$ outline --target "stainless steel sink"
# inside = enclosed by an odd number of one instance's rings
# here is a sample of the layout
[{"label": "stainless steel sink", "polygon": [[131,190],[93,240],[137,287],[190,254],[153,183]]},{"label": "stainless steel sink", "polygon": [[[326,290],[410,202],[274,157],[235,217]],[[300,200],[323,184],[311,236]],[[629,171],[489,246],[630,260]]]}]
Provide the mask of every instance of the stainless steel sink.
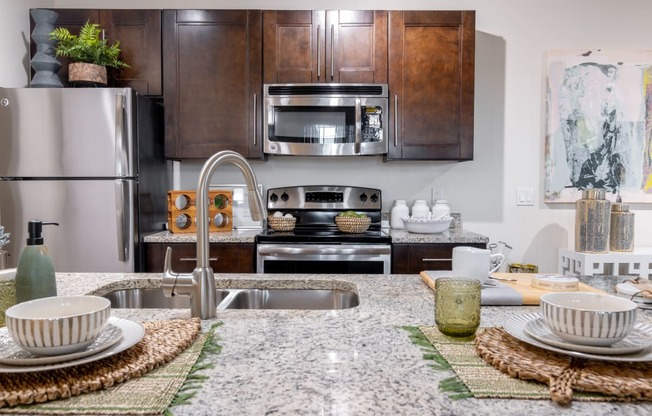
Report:
[{"label": "stainless steel sink", "polygon": [[[359,297],[354,291],[338,289],[217,289],[217,310],[232,309],[284,309],[307,310],[325,310],[346,309],[359,306]],[[190,307],[189,297],[184,296],[166,297],[160,288],[130,288],[110,292],[102,295],[111,301],[112,308],[177,308],[182,309]]]},{"label": "stainless steel sink", "polygon": [[[103,295],[102,296],[110,300],[112,308],[134,308],[138,309],[151,308],[180,309],[190,308],[190,298],[186,296],[182,296],[166,297],[161,288],[130,288],[110,292]],[[228,293],[222,290],[217,290],[217,304],[226,297]]]},{"label": "stainless steel sink", "polygon": [[359,302],[357,294],[351,291],[334,289],[236,289],[231,291],[232,299],[227,298],[217,307],[219,308],[224,305],[224,309],[287,309],[310,310],[327,310],[346,309],[358,306]]}]

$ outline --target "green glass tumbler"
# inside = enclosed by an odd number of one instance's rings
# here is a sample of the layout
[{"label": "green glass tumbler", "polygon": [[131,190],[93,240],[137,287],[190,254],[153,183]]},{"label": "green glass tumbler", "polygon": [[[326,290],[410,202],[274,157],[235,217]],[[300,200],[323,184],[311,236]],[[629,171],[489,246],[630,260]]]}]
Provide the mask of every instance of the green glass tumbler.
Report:
[{"label": "green glass tumbler", "polygon": [[439,330],[444,334],[455,337],[468,337],[474,335],[480,324],[481,284],[479,280],[454,278],[440,278],[435,281],[435,321]]}]

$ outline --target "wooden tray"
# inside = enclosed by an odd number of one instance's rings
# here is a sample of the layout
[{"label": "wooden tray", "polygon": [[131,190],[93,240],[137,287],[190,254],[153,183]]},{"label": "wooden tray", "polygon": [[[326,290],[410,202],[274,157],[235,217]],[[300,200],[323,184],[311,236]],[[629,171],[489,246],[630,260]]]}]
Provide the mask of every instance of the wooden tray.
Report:
[{"label": "wooden tray", "polygon": [[[539,305],[541,295],[548,293],[552,293],[551,291],[535,288],[531,286],[531,282],[532,274],[526,273],[493,273],[492,276],[502,279],[515,279],[517,282],[501,282],[512,288],[521,294],[523,298],[523,305]],[[580,282],[578,288],[579,292],[607,293],[602,290],[594,288],[586,284]],[[423,281],[434,291],[434,280],[426,273],[421,271],[420,275]]]}]

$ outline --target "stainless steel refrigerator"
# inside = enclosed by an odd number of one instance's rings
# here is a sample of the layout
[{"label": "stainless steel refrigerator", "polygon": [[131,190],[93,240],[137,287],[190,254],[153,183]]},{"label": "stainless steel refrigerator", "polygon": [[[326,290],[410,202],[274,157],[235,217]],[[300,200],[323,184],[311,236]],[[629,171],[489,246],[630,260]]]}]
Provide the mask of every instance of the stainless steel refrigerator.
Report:
[{"label": "stainless steel refrigerator", "polygon": [[144,235],[162,230],[167,220],[166,194],[169,187],[170,169],[163,155],[163,109],[161,105],[129,89],[115,88],[0,88],[0,222],[11,235],[11,243],[3,248],[9,252],[9,267],[15,267],[26,242],[28,220],[35,219],[47,222],[56,222],[60,226],[43,226],[43,236],[58,272],[123,272],[142,271],[145,263],[142,241]]}]

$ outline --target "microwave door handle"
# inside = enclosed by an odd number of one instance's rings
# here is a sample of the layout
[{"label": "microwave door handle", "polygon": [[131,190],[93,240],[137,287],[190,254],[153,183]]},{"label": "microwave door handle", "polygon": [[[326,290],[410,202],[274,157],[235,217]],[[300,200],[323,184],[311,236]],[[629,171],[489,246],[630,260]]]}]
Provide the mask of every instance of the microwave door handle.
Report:
[{"label": "microwave door handle", "polygon": [[361,151],[361,143],[362,139],[361,138],[362,133],[361,132],[361,122],[362,116],[361,101],[358,97],[355,100],[355,148],[354,152],[358,155]]}]

